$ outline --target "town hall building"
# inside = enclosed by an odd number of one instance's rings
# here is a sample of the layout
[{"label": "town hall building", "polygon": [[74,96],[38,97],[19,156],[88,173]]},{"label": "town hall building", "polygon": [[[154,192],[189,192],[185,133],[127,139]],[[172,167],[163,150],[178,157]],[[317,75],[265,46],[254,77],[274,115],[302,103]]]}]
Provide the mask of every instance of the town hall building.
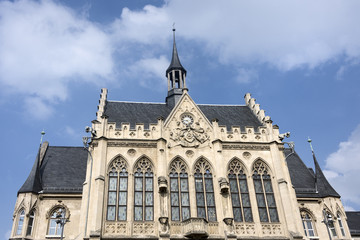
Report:
[{"label": "town hall building", "polygon": [[245,94],[243,105],[208,105],[195,103],[189,94],[186,83],[187,72],[180,62],[174,36],[172,59],[166,73],[168,91],[165,103],[146,103],[114,101],[107,99],[108,89],[102,89],[95,121],[86,129],[92,137],[84,138],[84,147],[68,147],[52,146],[46,141],[41,146],[33,167],[23,186],[19,190],[13,216],[13,225],[10,239],[66,239],[70,240],[131,239],[171,240],[194,239],[224,240],[253,239],[351,239],[346,214],[339,195],[326,179],[313,153],[315,166],[314,170],[308,168],[294,150],[292,144],[287,145],[284,141],[287,134],[281,134],[277,126],[249,93]]}]

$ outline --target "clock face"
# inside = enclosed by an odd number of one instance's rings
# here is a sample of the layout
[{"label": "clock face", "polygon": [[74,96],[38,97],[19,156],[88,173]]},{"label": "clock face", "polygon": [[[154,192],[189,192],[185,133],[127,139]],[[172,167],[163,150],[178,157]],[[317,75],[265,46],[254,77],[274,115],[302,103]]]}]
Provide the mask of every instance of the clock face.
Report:
[{"label": "clock face", "polygon": [[182,118],[182,120],[183,124],[187,125],[191,125],[193,122],[193,117],[190,115],[184,115]]}]

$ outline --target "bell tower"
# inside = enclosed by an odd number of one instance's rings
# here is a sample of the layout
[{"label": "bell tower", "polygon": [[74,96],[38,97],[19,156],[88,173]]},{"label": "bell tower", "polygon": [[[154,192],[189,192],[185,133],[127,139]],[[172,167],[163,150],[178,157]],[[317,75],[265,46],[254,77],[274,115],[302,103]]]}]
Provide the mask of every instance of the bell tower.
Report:
[{"label": "bell tower", "polygon": [[168,94],[166,98],[166,102],[168,106],[173,107],[177,103],[181,96],[184,89],[188,89],[186,87],[186,72],[185,68],[181,65],[178,54],[176,46],[175,35],[175,28],[173,28],[173,44],[172,59],[170,64],[166,71],[166,75],[168,83]]}]

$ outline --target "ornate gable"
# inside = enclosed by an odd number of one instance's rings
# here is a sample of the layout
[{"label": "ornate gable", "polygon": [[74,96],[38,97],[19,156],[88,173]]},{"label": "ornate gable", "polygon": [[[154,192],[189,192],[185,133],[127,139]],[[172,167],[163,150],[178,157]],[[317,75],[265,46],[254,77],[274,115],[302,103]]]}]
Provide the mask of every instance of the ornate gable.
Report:
[{"label": "ornate gable", "polygon": [[166,137],[168,138],[169,142],[168,146],[171,147],[179,146],[186,147],[194,147],[207,146],[211,143],[210,139],[212,135],[213,128],[210,122],[191,98],[185,90],[182,96],[177,104],[173,109],[165,121],[164,126],[166,133]]}]

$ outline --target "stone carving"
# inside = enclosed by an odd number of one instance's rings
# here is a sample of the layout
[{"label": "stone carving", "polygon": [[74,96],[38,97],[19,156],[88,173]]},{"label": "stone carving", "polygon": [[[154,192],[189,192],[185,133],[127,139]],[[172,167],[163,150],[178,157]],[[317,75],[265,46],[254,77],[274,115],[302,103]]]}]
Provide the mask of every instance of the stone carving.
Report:
[{"label": "stone carving", "polygon": [[113,223],[108,222],[106,223],[105,224],[105,234],[114,235],[127,234],[127,223]]},{"label": "stone carving", "polygon": [[109,147],[127,147],[144,148],[155,148],[157,147],[157,143],[139,142],[108,142],[107,145]]},{"label": "stone carving", "polygon": [[117,158],[113,160],[109,166],[109,171],[116,172],[120,172],[124,170],[125,172],[127,169],[127,164],[125,160],[124,158],[123,160],[123,158],[119,156],[118,158],[117,156]]},{"label": "stone carving", "polygon": [[155,234],[155,223],[134,223],[133,226],[133,234],[136,235],[151,235]]},{"label": "stone carving", "polygon": [[265,235],[282,235],[281,225],[279,224],[263,224],[261,225],[262,229],[262,233]]},{"label": "stone carving", "polygon": [[194,152],[191,150],[187,150],[185,153],[187,157],[191,158],[192,156],[193,158]]},{"label": "stone carving", "polygon": [[129,149],[127,152],[128,155],[130,156],[134,156],[136,154],[136,150],[134,149]]},{"label": "stone carving", "polygon": [[195,122],[195,126],[192,126],[192,124],[185,125],[184,123],[182,127],[181,126],[181,122],[177,122],[177,126],[174,130],[170,132],[170,139],[177,143],[175,146],[179,145],[185,147],[198,147],[202,144],[208,141],[209,141],[210,138],[204,129],[201,127],[199,122]]},{"label": "stone carving", "polygon": [[172,222],[170,226],[170,228],[171,234],[182,234],[182,223],[180,222]]},{"label": "stone carving", "polygon": [[208,223],[208,226],[209,234],[214,235],[215,235],[219,234],[219,230],[218,223],[216,222],[212,222]]},{"label": "stone carving", "polygon": [[250,224],[248,223],[244,224],[236,223],[235,226],[235,233],[241,235],[254,235],[255,233],[255,226],[254,224]]},{"label": "stone carving", "polygon": [[245,152],[244,151],[243,156],[245,159],[250,159],[251,158],[251,154],[249,152]]},{"label": "stone carving", "polygon": [[223,145],[223,149],[232,150],[264,150],[266,151],[270,150],[270,146],[259,144],[225,144]]}]

